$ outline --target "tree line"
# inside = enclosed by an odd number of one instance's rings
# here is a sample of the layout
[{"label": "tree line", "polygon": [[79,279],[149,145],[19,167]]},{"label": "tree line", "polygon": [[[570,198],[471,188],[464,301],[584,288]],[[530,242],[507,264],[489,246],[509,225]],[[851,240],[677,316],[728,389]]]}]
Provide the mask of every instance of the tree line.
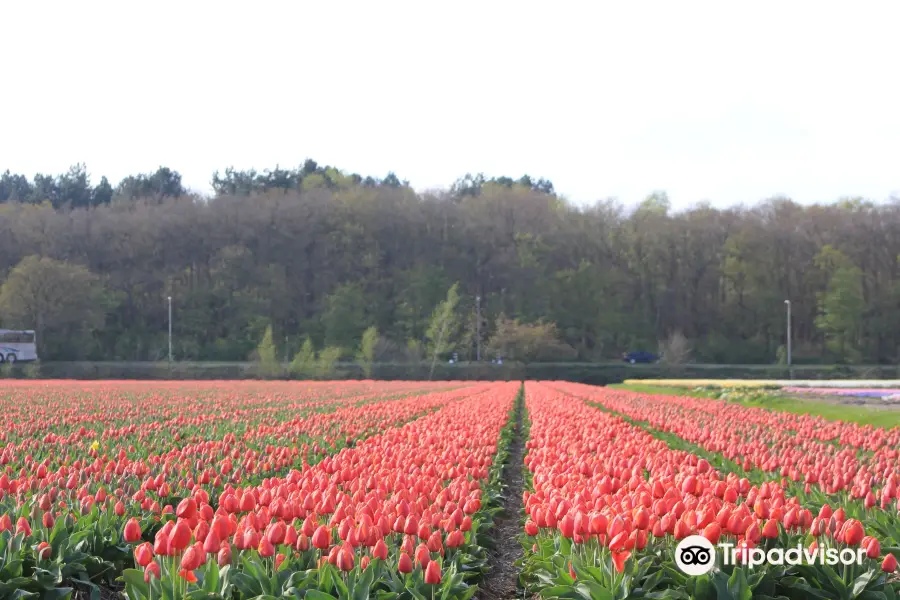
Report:
[{"label": "tree line", "polygon": [[[891,363],[900,355],[900,200],[878,203],[855,198],[804,207],[786,198],[770,198],[752,206],[716,208],[704,203],[676,212],[662,192],[629,209],[613,199],[580,206],[557,195],[550,180],[465,175],[447,189],[418,193],[391,172],[383,178],[365,177],[309,160],[295,169],[225,170],[212,176],[213,195],[207,197],[185,190],[179,172],[163,167],[151,173],[129,176],[114,186],[105,178],[93,185],[84,164],[58,176],[2,174],[0,187],[0,327],[37,329],[41,356],[46,360],[159,360],[167,357],[168,297],[172,296],[174,354],[178,360],[243,360],[260,357],[261,339],[279,361],[293,361],[297,356],[356,359],[364,349],[372,361],[432,360],[439,345],[440,357],[551,361],[616,359],[625,351],[670,346],[688,361],[730,363],[770,363],[785,359],[785,300],[791,300],[795,362]],[[451,289],[456,296],[439,344],[436,340],[435,311],[446,307]]]}]

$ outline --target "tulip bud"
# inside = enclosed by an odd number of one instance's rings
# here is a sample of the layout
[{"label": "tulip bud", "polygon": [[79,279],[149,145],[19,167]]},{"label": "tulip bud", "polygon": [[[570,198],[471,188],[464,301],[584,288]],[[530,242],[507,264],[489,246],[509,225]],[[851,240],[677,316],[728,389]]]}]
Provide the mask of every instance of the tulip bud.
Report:
[{"label": "tulip bud", "polygon": [[431,561],[426,568],[424,580],[426,584],[433,585],[437,585],[441,583],[441,571],[440,566],[437,561]]},{"label": "tulip bud", "polygon": [[[398,565],[398,572],[406,574],[411,573],[413,569],[413,564],[412,560],[409,555],[404,552],[400,554]],[[896,560],[895,562],[895,568],[896,566]]]}]

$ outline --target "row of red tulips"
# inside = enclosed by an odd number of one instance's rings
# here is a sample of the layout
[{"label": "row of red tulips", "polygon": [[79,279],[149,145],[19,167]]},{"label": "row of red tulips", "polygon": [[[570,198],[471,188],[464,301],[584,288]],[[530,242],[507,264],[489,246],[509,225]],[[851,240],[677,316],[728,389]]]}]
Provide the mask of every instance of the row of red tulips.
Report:
[{"label": "row of red tulips", "polygon": [[[767,416],[774,423],[785,421],[821,421],[828,424],[822,428],[840,431],[860,432],[859,425],[837,423],[803,415],[796,415],[726,403],[722,401],[655,395],[651,396],[616,390],[604,390],[575,384],[555,383],[554,387],[576,395],[606,410],[610,410],[640,425],[672,445],[704,457],[723,472],[739,472],[757,485],[777,478],[784,488],[815,510],[827,504],[841,507],[849,516],[868,522],[881,539],[892,548],[900,548],[900,519],[896,480],[896,448],[889,445],[872,451],[845,446],[837,439],[825,443],[814,440],[804,443],[804,436],[789,429],[785,431],[777,425],[767,427],[761,420]],[[783,464],[784,460],[753,462],[761,457],[772,456],[774,449],[783,449],[783,454],[796,458],[796,465]],[[897,430],[868,427],[876,440],[892,440],[897,436]],[[742,445],[735,433],[745,431],[747,421],[757,423],[751,430],[756,440]],[[731,439],[746,455],[722,448],[721,439]],[[723,423],[701,415],[726,412],[730,418]],[[807,452],[803,454],[789,445],[792,441]],[[695,416],[701,428],[690,426]]]},{"label": "row of red tulips", "polygon": [[[806,506],[775,479],[755,486],[742,473],[717,471],[703,456],[677,449],[620,417],[587,404],[575,394],[603,399],[603,405],[612,407],[620,392],[556,383],[526,383],[526,404],[531,425],[526,464],[533,489],[524,495],[526,516],[523,579],[548,597],[582,596],[623,598],[655,593],[676,597],[730,597],[718,588],[738,589],[740,580],[754,597],[786,595],[840,597],[845,588],[880,595],[894,592],[883,572],[893,572],[898,564],[894,555],[885,551],[866,523],[848,517],[842,508]],[[783,567],[750,571],[739,565],[722,566],[704,577],[690,577],[675,568],[674,550],[679,540],[699,534],[714,544],[729,541],[745,555],[753,548],[791,547],[800,544],[808,548],[863,548],[868,559],[834,580],[827,564],[813,567],[802,576]]]},{"label": "row of red tulips", "polygon": [[[478,386],[389,399],[384,396],[394,395],[392,387],[377,395],[355,396],[326,404],[328,410],[312,411],[303,403],[295,409],[301,414],[281,424],[270,409],[261,404],[251,417],[237,405],[211,406],[210,411],[218,418],[199,427],[195,420],[179,416],[155,423],[129,425],[135,439],[127,440],[110,433],[110,429],[95,431],[73,424],[65,438],[50,430],[41,436],[45,441],[24,437],[8,440],[0,455],[0,464],[5,465],[0,478],[0,498],[7,494],[46,492],[52,501],[82,502],[111,494],[120,498],[128,495],[145,509],[155,501],[163,507],[169,497],[185,497],[196,483],[210,486],[215,495],[227,482],[235,485],[248,480],[253,481],[311,462],[373,432],[414,419],[478,390]],[[228,402],[240,403],[240,397],[227,396]],[[45,429],[59,429],[58,425],[48,422]],[[131,405],[130,399],[122,398],[123,406]],[[280,416],[295,414],[289,410]]]},{"label": "row of red tulips", "polygon": [[671,433],[701,448],[739,462],[746,471],[756,468],[830,494],[846,491],[852,497],[864,501],[868,507],[876,506],[896,512],[900,488],[900,428],[887,429],[853,423],[827,420],[820,417],[767,410],[718,400],[672,396],[647,395],[621,390],[601,389],[583,385],[559,382],[554,384],[557,389],[600,403],[604,407],[661,431]]}]

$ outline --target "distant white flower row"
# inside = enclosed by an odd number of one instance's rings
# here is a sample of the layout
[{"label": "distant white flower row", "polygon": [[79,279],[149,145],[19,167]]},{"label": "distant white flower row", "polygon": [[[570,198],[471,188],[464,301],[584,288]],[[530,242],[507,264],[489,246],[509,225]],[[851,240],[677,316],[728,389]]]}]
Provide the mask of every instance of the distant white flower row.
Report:
[{"label": "distant white flower row", "polygon": [[900,388],[900,380],[773,380],[751,379],[631,379],[624,382],[626,384],[651,385],[656,386],[690,388],[768,388],[772,389],[786,387],[833,388]]},{"label": "distant white flower row", "polygon": [[805,387],[828,388],[900,388],[900,380],[777,380],[772,382],[781,387]]}]

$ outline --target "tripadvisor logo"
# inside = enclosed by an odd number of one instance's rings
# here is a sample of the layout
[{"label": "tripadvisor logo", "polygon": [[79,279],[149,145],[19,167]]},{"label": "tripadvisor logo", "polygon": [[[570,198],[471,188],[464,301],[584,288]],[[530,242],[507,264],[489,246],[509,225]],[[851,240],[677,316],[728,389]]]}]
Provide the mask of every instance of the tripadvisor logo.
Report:
[{"label": "tripadvisor logo", "polygon": [[703,575],[711,570],[715,564],[715,549],[712,543],[704,537],[699,535],[693,535],[683,538],[676,548],[675,555],[676,564],[682,572],[688,575],[695,576]]},{"label": "tripadvisor logo", "polygon": [[[761,548],[739,548],[731,543],[720,543],[718,546],[722,553],[724,565],[732,565],[743,564],[752,568],[765,564],[781,566],[786,565],[794,566],[819,564],[824,565],[862,565],[865,559],[866,550],[861,548],[856,549],[846,548],[842,549],[832,548],[821,549],[817,547],[813,549],[805,548],[801,543],[791,549],[773,548],[767,551]],[[704,537],[697,534],[684,538],[675,549],[675,562],[679,569],[687,575],[698,576],[709,572],[715,566],[716,548]]]}]

